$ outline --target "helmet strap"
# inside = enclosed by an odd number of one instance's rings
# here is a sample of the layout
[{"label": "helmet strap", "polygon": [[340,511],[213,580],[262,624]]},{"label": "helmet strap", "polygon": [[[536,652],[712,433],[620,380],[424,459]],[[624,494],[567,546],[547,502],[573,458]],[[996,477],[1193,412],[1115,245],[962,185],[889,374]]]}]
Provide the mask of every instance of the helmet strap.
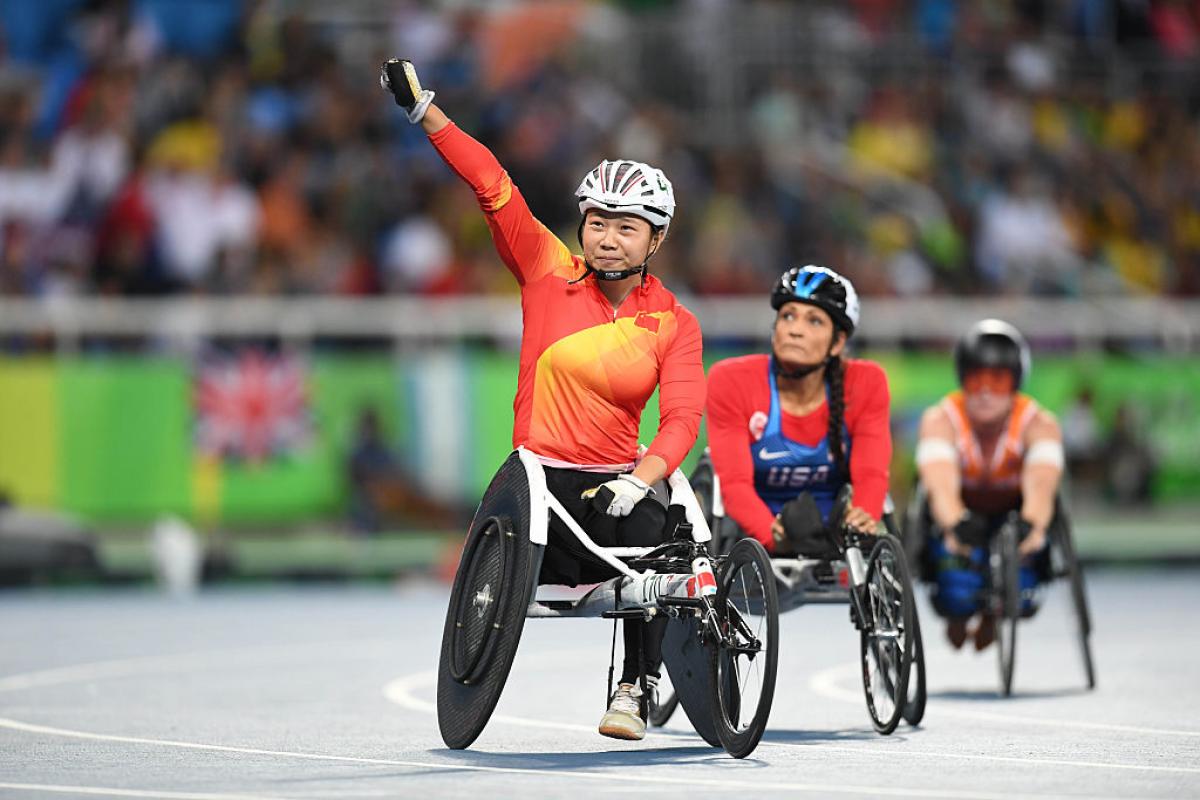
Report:
[{"label": "helmet strap", "polygon": [[835,341],[831,342],[829,350],[825,358],[814,364],[806,365],[793,369],[788,369],[784,367],[782,362],[778,355],[772,352],[772,361],[773,371],[776,376],[788,379],[798,379],[803,378],[827,366],[833,359],[832,350],[836,342],[836,334]]},{"label": "helmet strap", "polygon": [[[641,284],[644,288],[649,259],[656,253],[657,248],[652,248],[648,253],[640,266],[621,270],[597,270],[584,258],[585,271],[582,275],[575,279],[568,281],[568,285],[572,285],[585,279],[590,274],[595,274],[598,280],[613,281],[623,280],[641,274]],[[577,238],[582,250],[582,233],[587,215],[581,220],[577,232]],[[652,225],[652,236],[658,229]]]}]

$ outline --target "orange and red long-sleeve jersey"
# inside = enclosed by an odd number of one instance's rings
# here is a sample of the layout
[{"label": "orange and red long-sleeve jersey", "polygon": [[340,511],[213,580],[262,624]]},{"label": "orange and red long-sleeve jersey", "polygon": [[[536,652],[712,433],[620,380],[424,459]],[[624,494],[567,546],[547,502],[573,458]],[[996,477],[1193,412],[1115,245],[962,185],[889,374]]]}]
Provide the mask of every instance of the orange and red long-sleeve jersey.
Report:
[{"label": "orange and red long-sleeve jersey", "polygon": [[[763,436],[771,404],[769,356],[763,354],[727,359],[714,364],[709,373],[707,410],[708,440],[714,468],[721,481],[722,497],[726,512],[746,532],[769,547],[773,545],[771,526],[775,515],[756,490],[751,449]],[[875,362],[853,359],[844,361],[844,424],[848,433],[850,482],[854,489],[854,504],[879,520],[887,493],[892,446],[889,424],[890,396],[885,371]],[[813,447],[827,436],[829,413],[827,402],[802,417],[781,411],[782,433],[790,440]]]},{"label": "orange and red long-sleeve jersey", "polygon": [[584,262],[533,216],[526,202],[492,152],[451,123],[428,137],[444,160],[473,189],[490,228],[499,255],[520,284],[524,325],[514,415],[513,447],[523,445],[546,460],[587,468],[625,470],[636,460],[641,413],[657,385],[660,391],[660,423],[646,454],[663,457],[671,471],[677,467],[696,441],[705,398],[701,332],[697,321],[655,277],[649,275],[616,309],[600,290],[593,274],[574,284],[568,282],[585,274]]}]

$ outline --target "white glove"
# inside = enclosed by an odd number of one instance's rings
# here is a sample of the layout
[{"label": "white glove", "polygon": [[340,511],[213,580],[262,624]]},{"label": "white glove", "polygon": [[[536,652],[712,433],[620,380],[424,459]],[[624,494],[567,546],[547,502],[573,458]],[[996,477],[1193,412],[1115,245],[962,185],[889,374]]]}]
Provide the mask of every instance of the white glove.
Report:
[{"label": "white glove", "polygon": [[[624,517],[629,515],[636,504],[654,491],[648,484],[631,474],[622,474],[617,478],[583,492],[580,497],[592,500],[594,505],[608,515],[616,517]],[[602,490],[607,490],[608,494],[602,494]]]}]

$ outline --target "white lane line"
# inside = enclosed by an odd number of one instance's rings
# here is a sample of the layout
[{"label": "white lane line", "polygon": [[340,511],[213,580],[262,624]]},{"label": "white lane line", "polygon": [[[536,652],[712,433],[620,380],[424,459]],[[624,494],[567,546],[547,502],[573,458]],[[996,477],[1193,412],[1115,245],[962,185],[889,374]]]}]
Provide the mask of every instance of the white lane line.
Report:
[{"label": "white lane line", "polygon": [[264,646],[107,660],[40,670],[0,677],[0,693],[131,676],[163,671],[176,672],[205,668],[263,664],[293,660],[298,657],[344,655],[348,649],[385,647],[396,648],[396,640],[379,638],[329,641],[283,646]]},{"label": "white lane line", "polygon": [[[937,714],[999,722],[1073,728],[1088,730],[1101,730],[1152,735],[1200,737],[1200,731],[1155,728],[1108,723],[1101,723],[1072,720],[1060,720],[1010,714],[1005,714],[963,709],[945,705],[945,701],[939,701]],[[862,704],[864,700],[861,692],[846,689],[838,683],[848,675],[858,676],[858,665],[852,663],[829,668],[814,675],[809,681],[810,689],[827,698]]]},{"label": "white lane line", "polygon": [[285,800],[282,798],[275,798],[259,795],[211,793],[195,793],[158,790],[144,790],[102,787],[0,782],[0,789],[9,789],[13,790],[118,797],[157,798],[164,800]]},{"label": "white lane line", "polygon": [[[989,793],[958,790],[910,789],[879,786],[777,782],[655,776],[629,770],[604,772],[534,768],[497,767],[473,764],[384,759],[274,750],[140,737],[101,734],[32,724],[0,717],[0,727],[24,732],[99,741],[170,747],[185,749],[334,762],[407,767],[424,770],[439,770],[449,772],[476,772],[530,776],[542,778],[614,782],[624,785],[641,784],[672,786],[699,786],[733,790],[738,792],[767,790],[785,792],[803,791],[830,794],[854,794],[867,796],[957,798],[969,800],[1011,800],[1011,793]],[[1043,800],[1069,796],[1023,795]],[[757,769],[756,765],[746,764],[745,769]],[[732,768],[741,768],[739,764],[731,763]]]},{"label": "white lane line", "polygon": [[[858,748],[819,743],[801,744],[761,741],[759,747],[807,752],[817,751],[847,753],[873,758],[883,755],[904,758],[925,757],[937,760],[948,759],[1010,763],[1043,766],[1056,766],[1091,769],[1105,769],[1200,774],[1200,768],[1142,765],[1111,762],[1101,762],[934,751],[911,749],[907,745],[887,744],[882,741]],[[385,685],[383,692],[388,700],[402,707],[419,712],[436,715],[436,705],[414,696],[413,690],[433,685],[437,679],[437,670],[430,670],[397,678]],[[593,733],[594,727],[497,714],[490,721],[519,726]],[[694,735],[647,732],[647,738],[704,741],[699,737]],[[842,671],[845,667],[839,666],[819,674]],[[861,697],[854,695],[855,702],[862,702]],[[845,691],[833,684],[837,692]]]}]

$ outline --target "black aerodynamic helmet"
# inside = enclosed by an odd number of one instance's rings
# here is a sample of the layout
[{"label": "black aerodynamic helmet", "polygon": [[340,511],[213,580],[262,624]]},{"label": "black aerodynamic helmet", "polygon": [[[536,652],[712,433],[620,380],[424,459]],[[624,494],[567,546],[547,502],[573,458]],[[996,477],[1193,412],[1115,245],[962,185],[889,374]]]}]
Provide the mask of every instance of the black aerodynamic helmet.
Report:
[{"label": "black aerodynamic helmet", "polygon": [[1012,324],[996,319],[984,319],[974,324],[957,342],[954,353],[956,371],[960,385],[971,370],[982,368],[1003,368],[1012,373],[1015,387],[1019,389],[1031,369],[1030,350],[1022,334]]},{"label": "black aerodynamic helmet", "polygon": [[852,283],[839,273],[824,267],[810,265],[788,269],[780,278],[771,293],[771,305],[776,311],[789,302],[798,302],[813,305],[826,311],[837,325],[846,331],[848,337],[853,334],[859,322],[859,300]]}]

